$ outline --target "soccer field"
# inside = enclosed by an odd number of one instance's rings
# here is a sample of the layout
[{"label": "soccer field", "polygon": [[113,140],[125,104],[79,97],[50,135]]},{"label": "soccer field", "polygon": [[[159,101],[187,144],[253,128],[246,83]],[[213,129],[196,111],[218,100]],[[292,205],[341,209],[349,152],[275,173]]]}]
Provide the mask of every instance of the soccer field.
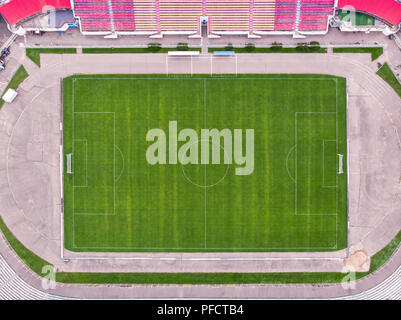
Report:
[{"label": "soccer field", "polygon": [[[87,75],[67,77],[63,81],[64,218],[65,248],[74,251],[165,251],[175,252],[254,251],[332,251],[347,247],[346,79],[324,75],[265,75],[211,76],[206,75],[182,76],[144,75]],[[67,171],[69,156],[71,169]]]}]

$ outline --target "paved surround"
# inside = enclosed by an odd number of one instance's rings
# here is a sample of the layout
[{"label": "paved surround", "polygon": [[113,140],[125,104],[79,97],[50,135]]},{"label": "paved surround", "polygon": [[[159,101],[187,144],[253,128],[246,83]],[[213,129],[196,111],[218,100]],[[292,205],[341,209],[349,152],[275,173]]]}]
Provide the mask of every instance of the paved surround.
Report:
[{"label": "paved surround", "polygon": [[[144,254],[150,260],[76,260],[65,263],[60,257],[60,191],[58,150],[60,138],[59,124],[60,114],[60,78],[75,73],[164,73],[166,57],[162,54],[145,55],[42,55],[42,69],[38,68],[26,59],[24,64],[31,76],[20,86],[20,97],[11,105],[6,104],[0,114],[0,174],[3,182],[0,186],[0,203],[4,211],[2,217],[13,232],[28,248],[55,265],[58,270],[69,271],[116,271],[149,272],[238,271],[247,272],[300,271],[341,271],[346,252],[310,254],[271,253],[250,255],[265,260],[243,261],[204,261],[182,260],[185,254],[174,255],[178,260],[169,261],[153,260],[159,254]],[[351,252],[364,248],[371,255],[387,244],[400,228],[400,188],[399,179],[400,139],[398,133],[401,128],[400,99],[384,81],[375,75],[375,69],[365,55],[276,54],[272,55],[254,54],[250,55],[238,55],[238,72],[251,73],[325,73],[348,77],[349,102],[350,174],[350,230]],[[171,73],[188,73],[188,65],[180,62],[169,66]],[[210,66],[207,57],[194,68],[194,72],[208,73]],[[214,72],[230,72],[233,64],[223,63]],[[315,260],[267,260],[272,258],[307,257]],[[228,255],[237,258],[250,257],[245,253]],[[124,254],[124,258],[138,256],[138,254]],[[198,259],[204,254],[188,254]],[[338,260],[318,260],[328,257]],[[90,254],[95,257],[103,254]]]},{"label": "paved surround", "polygon": [[[345,289],[340,285],[310,285],[306,284],[292,285],[269,285],[265,284],[253,285],[130,285],[91,285],[57,284],[56,289],[42,289],[42,280],[22,263],[5,241],[4,237],[0,236],[0,253],[13,271],[25,285],[31,287],[29,291],[34,291],[38,297],[38,290],[43,293],[40,299],[58,299],[62,298],[71,299],[170,299],[194,298],[203,299],[209,298],[228,299],[302,299],[312,298],[329,299],[335,298],[339,299],[359,297],[370,298],[365,292],[376,292],[378,287],[382,292],[381,284],[391,278],[399,277],[401,261],[401,248],[398,249],[385,266],[369,276],[352,283],[355,286]],[[388,298],[385,293],[381,293],[383,298]],[[27,296],[21,294],[20,298]],[[394,290],[391,286],[387,288]]]},{"label": "paved surround", "polygon": [[[0,188],[0,203],[4,209],[3,218],[12,231],[28,248],[56,266],[59,271],[122,272],[218,272],[341,271],[348,252],[344,250],[332,253],[161,253],[75,253],[62,249],[61,240],[59,155],[60,133],[60,79],[71,74],[116,73],[158,73],[166,71],[166,54],[56,55],[42,55],[42,68],[38,68],[27,59],[23,62],[31,76],[20,86],[20,95],[14,104],[5,105],[0,115],[0,142],[3,152],[0,163],[3,184]],[[239,54],[237,71],[245,73],[325,73],[348,77],[349,108],[350,170],[350,229],[349,233],[351,253],[364,248],[370,256],[386,245],[400,229],[400,217],[397,213],[401,206],[399,176],[400,140],[398,134],[401,121],[400,112],[401,100],[386,83],[376,75],[367,55],[293,54]],[[169,61],[169,70],[173,73],[188,73],[190,60],[181,58]],[[233,58],[213,61],[213,72],[234,72]],[[210,56],[193,60],[193,72],[210,73]],[[61,258],[61,250],[64,258],[72,258],[68,263]],[[160,259],[167,257],[173,260]]]}]

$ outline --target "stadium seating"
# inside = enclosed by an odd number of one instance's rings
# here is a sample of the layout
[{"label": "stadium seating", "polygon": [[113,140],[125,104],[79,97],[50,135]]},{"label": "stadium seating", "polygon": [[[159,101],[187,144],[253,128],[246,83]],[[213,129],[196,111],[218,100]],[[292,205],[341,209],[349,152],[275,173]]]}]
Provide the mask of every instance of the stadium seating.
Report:
[{"label": "stadium seating", "polygon": [[160,24],[156,21],[160,21],[161,18],[157,19],[157,14],[156,10],[155,1],[151,0],[134,0],[134,9],[135,23],[136,31],[147,32],[151,31],[156,33],[158,30],[160,33]]},{"label": "stadium seating", "polygon": [[376,286],[364,292],[354,295],[343,297],[337,299],[354,300],[401,300],[401,289],[400,291],[401,283],[401,265],[395,272],[386,279]]},{"label": "stadium seating", "polygon": [[111,0],[112,6],[112,10],[114,26],[115,31],[135,31],[134,4],[132,0]]},{"label": "stadium seating", "polygon": [[210,18],[209,17],[210,28],[212,32],[229,31],[249,31],[249,24],[250,0],[207,0],[207,14]]},{"label": "stadium seating", "polygon": [[295,30],[296,20],[297,4],[298,0],[276,0],[275,9],[275,16],[274,31],[291,31]]},{"label": "stadium seating", "polygon": [[252,19],[253,25],[251,31],[274,31],[275,9],[275,4],[276,0],[253,0],[253,15]]},{"label": "stadium seating", "polygon": [[352,7],[357,11],[370,14],[377,17],[382,20],[394,26],[398,25],[401,21],[401,4],[399,1],[393,0],[338,0],[337,8],[340,9]]},{"label": "stadium seating", "polygon": [[301,0],[300,16],[298,28],[299,31],[315,31],[326,30],[328,21],[327,17],[331,14],[333,14],[334,0],[323,0],[319,1],[311,0]]},{"label": "stadium seating", "polygon": [[190,0],[186,1],[178,0],[159,0],[160,14],[160,21],[161,31],[189,31],[198,32],[199,18],[202,14],[203,2],[202,0]]},{"label": "stadium seating", "polygon": [[71,9],[71,5],[70,0],[12,0],[6,3],[5,3],[0,6],[0,13],[8,23],[8,24],[12,26],[30,17],[40,13],[54,9]]},{"label": "stadium seating", "polygon": [[54,295],[48,294],[35,288],[28,284],[16,274],[14,270],[10,267],[0,254],[0,300],[18,300],[22,299],[27,300],[42,300],[46,299],[57,300],[63,299],[62,297]]},{"label": "stadium seating", "polygon": [[[209,32],[246,32],[250,33],[268,31],[326,31],[328,18],[334,11],[335,0],[189,0],[185,1],[179,0],[72,0],[75,16],[80,18],[82,32],[142,32],[158,34],[165,32],[188,32],[199,33],[199,16],[209,16]],[[33,15],[42,11],[42,4],[66,9],[71,8],[70,0],[12,0],[0,6],[0,13],[5,17],[9,24],[13,25]],[[357,0],[339,0],[340,3],[357,2]]]},{"label": "stadium seating", "polygon": [[110,17],[109,0],[75,0],[74,5],[75,15],[80,18],[81,26],[82,31],[112,31],[112,26]]},{"label": "stadium seating", "polygon": [[[37,300],[41,299],[56,300],[66,299],[67,298],[51,294],[48,294],[33,287],[20,278],[4,259],[0,254],[0,300],[9,300],[24,299]],[[358,294],[335,298],[338,300],[351,300],[366,299],[373,300],[371,299],[380,300],[401,300],[401,292],[399,289],[401,285],[401,266],[395,272],[379,284],[364,292]]]}]

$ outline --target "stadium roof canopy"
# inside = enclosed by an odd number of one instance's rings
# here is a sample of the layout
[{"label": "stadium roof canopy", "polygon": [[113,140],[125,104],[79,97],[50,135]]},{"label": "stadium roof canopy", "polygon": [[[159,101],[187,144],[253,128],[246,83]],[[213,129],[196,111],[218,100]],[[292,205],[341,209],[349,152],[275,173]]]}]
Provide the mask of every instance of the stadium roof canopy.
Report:
[{"label": "stadium roof canopy", "polygon": [[364,12],[370,14],[379,18],[387,22],[392,25],[398,25],[401,21],[401,3],[395,0],[339,0],[337,5],[338,9],[350,10],[352,6],[356,11],[360,12]]},{"label": "stadium roof canopy", "polygon": [[10,1],[0,6],[0,13],[4,18],[10,25],[14,25],[23,20],[39,13],[48,11],[56,9],[71,9],[71,5],[70,0],[10,0]]}]

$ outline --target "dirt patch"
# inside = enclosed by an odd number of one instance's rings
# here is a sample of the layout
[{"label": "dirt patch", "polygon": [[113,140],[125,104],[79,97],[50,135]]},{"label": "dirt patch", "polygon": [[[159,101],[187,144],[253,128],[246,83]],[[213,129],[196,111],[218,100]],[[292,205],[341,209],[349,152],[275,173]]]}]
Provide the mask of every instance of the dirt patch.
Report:
[{"label": "dirt patch", "polygon": [[357,251],[353,254],[347,259],[344,260],[344,264],[345,268],[349,271],[354,271],[356,272],[361,271],[365,271],[366,267],[370,266],[369,265],[370,258],[365,250],[360,250],[358,251]]}]

